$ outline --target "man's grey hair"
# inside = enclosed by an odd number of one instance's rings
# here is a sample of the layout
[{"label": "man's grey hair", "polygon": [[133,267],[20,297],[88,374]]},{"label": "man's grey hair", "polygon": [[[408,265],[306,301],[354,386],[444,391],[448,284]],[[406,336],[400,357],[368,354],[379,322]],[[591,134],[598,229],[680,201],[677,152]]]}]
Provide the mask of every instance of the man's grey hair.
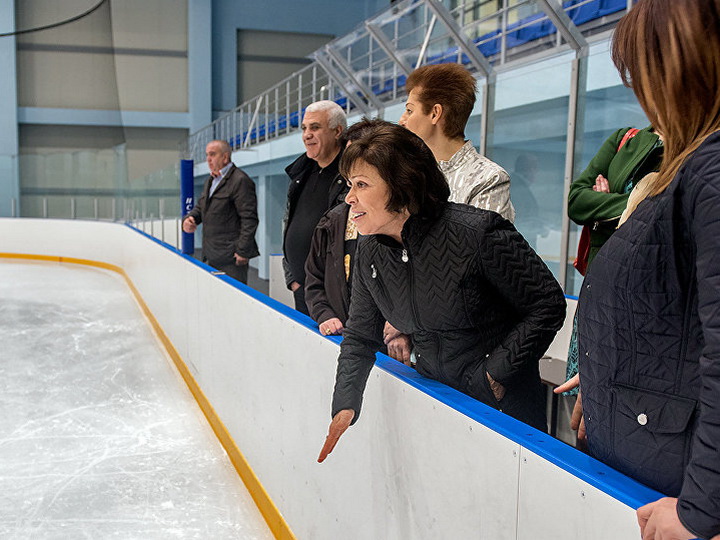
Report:
[{"label": "man's grey hair", "polygon": [[347,127],[347,119],[344,110],[335,102],[328,100],[323,100],[312,103],[306,107],[305,112],[316,112],[327,111],[328,115],[328,126],[331,130],[341,125],[343,132]]},{"label": "man's grey hair", "polygon": [[220,151],[223,155],[224,154],[226,153],[230,155],[232,154],[232,150],[230,145],[226,140],[216,139],[216,140],[209,141],[208,146],[211,144],[218,144],[220,147]]}]

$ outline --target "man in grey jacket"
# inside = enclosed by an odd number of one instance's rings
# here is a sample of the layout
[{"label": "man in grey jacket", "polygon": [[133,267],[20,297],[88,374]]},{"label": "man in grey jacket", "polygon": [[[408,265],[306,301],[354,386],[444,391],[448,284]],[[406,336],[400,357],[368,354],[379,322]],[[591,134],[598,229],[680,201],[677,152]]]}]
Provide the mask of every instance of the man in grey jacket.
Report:
[{"label": "man in grey jacket", "polygon": [[231,162],[231,148],[225,140],[213,140],[206,147],[207,161],[211,175],[207,180],[198,203],[188,214],[183,221],[182,228],[187,233],[194,233],[198,225],[203,223],[203,261],[243,283],[247,283],[248,265],[250,259],[259,255],[258,247],[255,240],[255,235],[258,224],[257,203],[255,185],[248,175]]},{"label": "man in grey jacket", "polygon": [[450,202],[469,204],[479,208],[495,211],[510,221],[514,221],[515,211],[510,201],[510,179],[508,173],[501,167],[476,151],[470,140],[465,141],[464,130],[476,100],[476,79],[460,64],[450,63],[424,66],[412,72],[405,83],[408,96],[405,110],[398,123],[420,137],[432,151],[451,189]]}]

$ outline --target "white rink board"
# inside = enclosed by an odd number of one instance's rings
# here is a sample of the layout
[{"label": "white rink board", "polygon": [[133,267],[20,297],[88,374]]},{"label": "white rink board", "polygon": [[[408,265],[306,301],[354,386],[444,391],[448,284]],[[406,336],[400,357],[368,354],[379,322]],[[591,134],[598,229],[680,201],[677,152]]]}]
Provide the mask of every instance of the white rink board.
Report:
[{"label": "white rink board", "polygon": [[[638,537],[633,507],[653,499],[653,493],[557,441],[536,432],[525,439],[524,429],[516,422],[437,383],[423,379],[405,366],[385,361],[386,369],[375,368],[370,377],[361,420],[347,432],[324,465],[315,462],[327,431],[338,346],[335,339],[322,338],[303,317],[260,294],[210,274],[205,267],[121,224],[56,220],[0,219],[0,253],[21,253],[83,258],[123,267],[198,382],[296,536],[301,539],[374,538],[598,539]],[[611,487],[602,490],[592,485],[599,469]],[[447,396],[445,404],[413,384]]]}]

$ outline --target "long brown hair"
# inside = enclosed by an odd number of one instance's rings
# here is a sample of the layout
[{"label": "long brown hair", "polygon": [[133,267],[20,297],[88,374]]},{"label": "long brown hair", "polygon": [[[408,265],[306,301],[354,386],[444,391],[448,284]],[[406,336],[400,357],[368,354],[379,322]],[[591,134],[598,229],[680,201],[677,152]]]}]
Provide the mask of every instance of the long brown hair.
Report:
[{"label": "long brown hair", "polygon": [[644,198],[662,193],[671,182],[684,162],[710,134],[720,129],[720,0],[639,0],[635,7],[617,24],[612,45],[612,57],[625,85],[632,88],[639,102],[652,124],[663,134],[665,147],[663,161],[658,174],[647,178],[636,187],[628,201],[627,217]]}]

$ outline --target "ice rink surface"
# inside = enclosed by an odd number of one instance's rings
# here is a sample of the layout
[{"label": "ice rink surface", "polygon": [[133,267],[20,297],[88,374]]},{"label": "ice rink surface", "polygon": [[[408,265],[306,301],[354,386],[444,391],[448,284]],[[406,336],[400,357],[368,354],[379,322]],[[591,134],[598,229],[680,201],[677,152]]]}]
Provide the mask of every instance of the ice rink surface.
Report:
[{"label": "ice rink surface", "polygon": [[5,539],[195,539],[272,539],[269,529],[194,400],[157,341],[122,278],[114,273],[71,264],[0,262],[0,538]]}]

